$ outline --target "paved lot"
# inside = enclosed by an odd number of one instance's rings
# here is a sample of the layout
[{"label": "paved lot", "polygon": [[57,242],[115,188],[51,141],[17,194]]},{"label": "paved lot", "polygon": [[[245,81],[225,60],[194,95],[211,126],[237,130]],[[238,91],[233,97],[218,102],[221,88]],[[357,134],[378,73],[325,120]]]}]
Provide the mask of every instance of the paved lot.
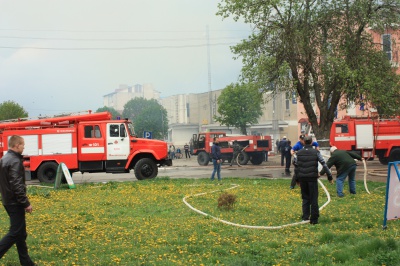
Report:
[{"label": "paved lot", "polygon": [[[284,167],[280,167],[280,156],[270,156],[268,162],[264,162],[260,165],[256,166],[250,163],[247,165],[241,167],[235,166],[230,167],[227,163],[223,164],[221,173],[223,178],[224,177],[257,178],[291,178],[291,176],[284,175]],[[205,166],[200,166],[197,162],[197,157],[193,155],[191,159],[179,159],[173,160],[173,166],[159,168],[159,172],[158,177],[181,178],[209,178],[212,171],[212,164]],[[130,173],[122,174],[98,173],[74,173],[72,177],[75,183],[96,182],[123,181],[137,181],[132,170]],[[381,165],[377,160],[372,161],[368,161],[367,164],[368,171],[367,180],[375,181],[386,182],[387,166]],[[363,180],[364,176],[364,170],[362,162],[358,164],[356,180]],[[39,184],[38,180],[33,180],[31,181],[27,181],[27,184]],[[324,175],[323,179],[327,179]]]}]

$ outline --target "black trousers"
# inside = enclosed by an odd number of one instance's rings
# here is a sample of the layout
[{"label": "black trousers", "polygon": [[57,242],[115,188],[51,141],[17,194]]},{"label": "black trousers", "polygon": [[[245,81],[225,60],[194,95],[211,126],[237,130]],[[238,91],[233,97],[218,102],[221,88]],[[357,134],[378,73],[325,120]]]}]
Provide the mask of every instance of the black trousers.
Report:
[{"label": "black trousers", "polygon": [[317,223],[318,221],[319,216],[318,195],[318,182],[316,181],[310,182],[300,181],[301,192],[302,198],[302,219],[305,220],[310,220],[311,223]]},{"label": "black trousers", "polygon": [[185,157],[188,158],[189,157],[190,159],[190,155],[189,150],[185,150]]},{"label": "black trousers", "polygon": [[290,185],[293,189],[295,187],[297,183],[296,181],[297,177],[296,179],[296,173],[294,173],[294,174],[291,181],[291,185]]},{"label": "black trousers", "polygon": [[285,162],[285,172],[288,173],[290,172],[291,159],[291,155],[289,152],[288,156],[286,153],[285,158],[286,161]]},{"label": "black trousers", "polygon": [[285,155],[284,152],[281,152],[281,166],[284,166]]},{"label": "black trousers", "polygon": [[235,163],[237,164],[237,158],[240,152],[238,151],[234,151],[232,155],[232,158],[230,164],[231,165]]},{"label": "black trousers", "polygon": [[21,265],[26,266],[34,265],[34,264],[28,254],[28,250],[26,242],[27,234],[26,229],[25,208],[21,205],[4,205],[5,208],[10,218],[10,226],[9,231],[0,241],[0,259],[15,243],[16,245]]}]

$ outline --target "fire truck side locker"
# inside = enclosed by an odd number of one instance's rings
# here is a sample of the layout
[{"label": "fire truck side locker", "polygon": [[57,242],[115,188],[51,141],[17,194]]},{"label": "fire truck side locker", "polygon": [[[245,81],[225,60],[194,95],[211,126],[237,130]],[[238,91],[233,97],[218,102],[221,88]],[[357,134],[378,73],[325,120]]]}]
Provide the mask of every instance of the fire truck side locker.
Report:
[{"label": "fire truck side locker", "polygon": [[361,149],[359,150],[366,149],[373,149],[374,136],[373,131],[373,125],[372,123],[370,124],[356,124],[356,150]]}]

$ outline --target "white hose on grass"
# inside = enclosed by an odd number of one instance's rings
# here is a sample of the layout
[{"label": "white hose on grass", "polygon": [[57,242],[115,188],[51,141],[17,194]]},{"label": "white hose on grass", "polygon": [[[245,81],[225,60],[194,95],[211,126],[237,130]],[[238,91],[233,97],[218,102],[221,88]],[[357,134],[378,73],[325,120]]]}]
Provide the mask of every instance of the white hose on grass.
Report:
[{"label": "white hose on grass", "polygon": [[367,182],[367,169],[366,162],[365,160],[361,160],[363,161],[364,169],[364,186],[368,194],[371,194],[368,189]]},{"label": "white hose on grass", "polygon": [[[199,193],[194,195],[190,195],[183,198],[183,202],[192,210],[198,213],[207,217],[213,218],[213,219],[225,224],[229,225],[243,228],[256,229],[264,229],[268,230],[281,229],[287,227],[299,225],[309,223],[309,221],[304,221],[288,224],[276,226],[260,226],[246,225],[234,223],[218,218],[206,213],[199,210],[195,208],[186,201],[187,198],[193,197],[214,193],[219,191],[221,190],[213,190],[215,191]],[[331,200],[330,195],[328,191],[321,181],[318,178],[318,181],[321,186],[325,192],[327,196],[327,201],[324,205],[319,208],[320,211],[324,208],[329,204]],[[223,190],[230,190],[239,187],[239,185],[233,184],[232,183],[232,187]]]}]

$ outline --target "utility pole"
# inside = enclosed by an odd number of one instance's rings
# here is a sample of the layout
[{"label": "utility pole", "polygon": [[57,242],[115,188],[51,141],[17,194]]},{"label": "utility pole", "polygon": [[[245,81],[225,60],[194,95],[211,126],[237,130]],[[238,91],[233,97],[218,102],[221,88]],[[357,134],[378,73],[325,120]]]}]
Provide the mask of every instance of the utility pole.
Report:
[{"label": "utility pole", "polygon": [[208,86],[209,100],[210,116],[209,120],[209,124],[212,124],[213,122],[213,102],[212,98],[211,79],[211,69],[210,56],[210,52],[209,33],[209,27],[207,24],[206,29],[207,46],[208,72]]}]

